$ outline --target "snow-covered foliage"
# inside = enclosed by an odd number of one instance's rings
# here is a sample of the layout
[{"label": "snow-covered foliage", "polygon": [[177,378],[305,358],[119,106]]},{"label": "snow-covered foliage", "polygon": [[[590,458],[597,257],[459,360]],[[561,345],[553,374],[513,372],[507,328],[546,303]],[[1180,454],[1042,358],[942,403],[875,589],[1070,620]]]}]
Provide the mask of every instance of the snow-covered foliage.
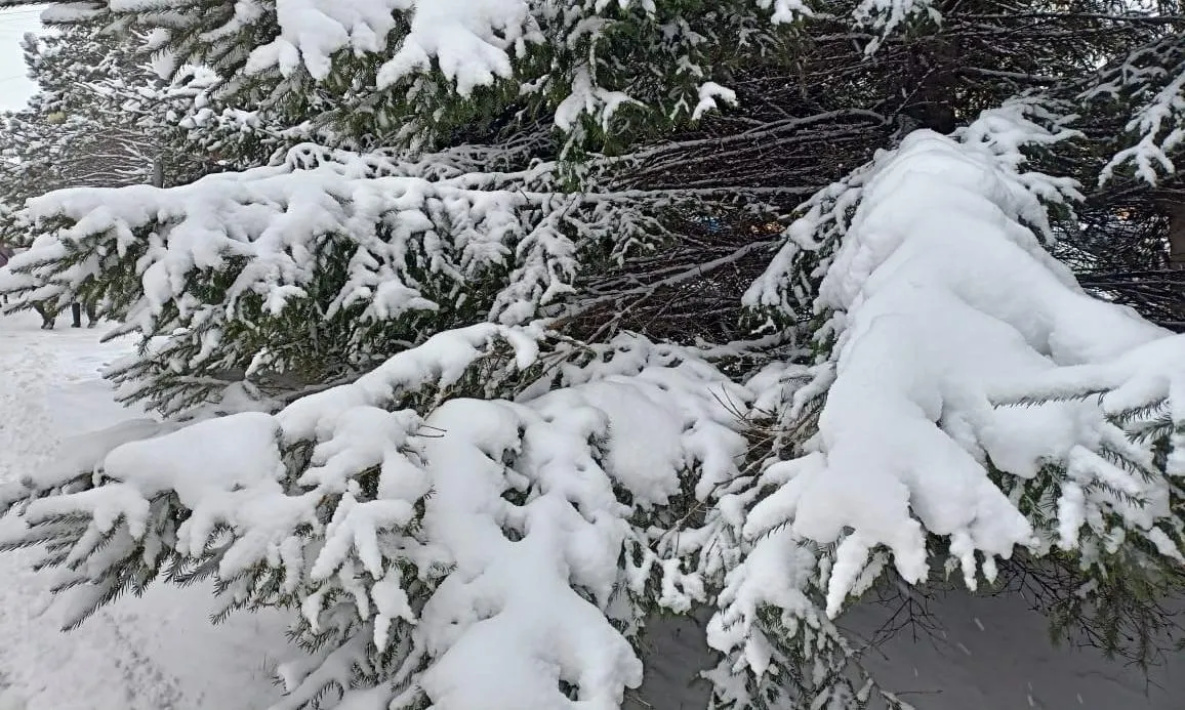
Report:
[{"label": "snow-covered foliage", "polygon": [[[835,4],[791,0],[730,0],[708,3],[679,0],[620,0],[616,2],[553,0],[307,0],[279,3],[210,0],[142,3],[117,0],[86,0],[50,6],[47,20],[125,23],[129,17],[155,28],[151,45],[163,49],[158,65],[162,69],[199,65],[209,67],[223,79],[225,95],[251,96],[253,103],[274,105],[297,123],[317,112],[333,115],[336,122],[356,126],[361,111],[367,132],[384,134],[385,144],[433,145],[475,115],[472,107],[508,92],[532,112],[541,110],[574,141],[648,128],[653,122],[699,120],[730,89],[725,83],[739,55],[718,48],[740,46],[773,62],[790,62],[787,43],[798,35],[803,19],[838,16],[873,31],[869,38],[885,37],[918,16],[939,17],[929,0],[849,0]],[[440,106],[431,116],[414,109],[418,104]],[[880,39],[865,43],[873,50]]]},{"label": "snow-covered foliage", "polygon": [[114,29],[101,31],[89,26],[70,26],[44,37],[26,36],[24,47],[27,70],[40,88],[27,107],[4,117],[4,134],[0,144],[4,178],[3,199],[9,206],[20,207],[26,198],[64,187],[85,185],[109,187],[168,181],[174,183],[192,179],[201,160],[177,150],[184,135],[176,122],[200,89],[183,85],[171,86],[153,78],[139,37]]},{"label": "snow-covered foliage", "polygon": [[[120,446],[85,463],[95,471],[60,469],[30,477],[30,490],[60,492],[31,502],[20,513],[31,526],[19,542],[50,544],[53,563],[65,566],[62,587],[80,586],[80,616],[127,588],[138,588],[161,574],[175,581],[216,574],[231,607],[286,603],[300,608],[299,640],[322,651],[285,671],[289,695],[278,707],[293,708],[351,689],[351,674],[363,687],[349,697],[361,707],[420,707],[425,693],[440,708],[568,707],[563,688],[590,707],[617,708],[625,688],[639,685],[643,668],[630,645],[649,603],[680,611],[705,600],[706,578],[727,562],[725,547],[712,553],[710,533],[674,541],[677,530],[630,524],[635,511],[667,507],[694,490],[701,505],[715,488],[733,477],[747,445],[728,401],[742,408],[748,395],[714,370],[676,350],[624,339],[583,367],[565,368],[559,376],[568,386],[515,402],[444,396],[473,382],[475,363],[497,366],[523,369],[535,363],[540,331],[488,325],[441,333],[354,382],[300,399],[275,415],[252,413],[217,418]],[[222,453],[215,459],[203,453],[215,441]],[[421,414],[401,406],[419,398]]]},{"label": "snow-covered foliage", "polygon": [[[849,602],[888,578],[919,585],[943,571],[976,588],[1017,559],[1070,561],[1087,600],[1109,575],[1162,580],[1182,561],[1180,338],[1085,292],[1045,249],[1079,193],[1075,181],[1032,171],[1026,153],[1046,154],[1079,137],[1028,101],[999,102],[1056,58],[1067,74],[1083,61],[1071,40],[1127,19],[1051,3],[1058,42],[1040,41],[1047,17],[972,6],[940,18],[921,0],[843,2],[508,0],[217,2],[114,0],[76,5],[87,21],[151,30],[159,66],[206,77],[177,123],[231,171],[172,187],[72,188],[36,198],[13,219],[35,239],[0,277],[11,310],[84,301],[141,338],[139,352],[110,370],[125,398],[149,404],[164,420],[99,434],[59,463],[0,493],[0,506],[21,523],[5,546],[40,546],[81,619],[117,595],[153,584],[214,577],[227,609],[286,608],[305,657],[281,669],[288,695],[276,708],[615,708],[642,679],[641,635],[653,613],[714,612],[704,632],[720,663],[711,671],[713,709],[858,708],[874,697],[901,706],[867,674],[834,619]],[[1008,25],[1008,53],[981,38],[998,24]],[[761,332],[738,343],[742,302]],[[664,329],[676,316],[708,325]],[[973,69],[990,78],[963,91]]]},{"label": "snow-covered foliage", "polygon": [[[950,554],[972,587],[979,571],[992,580],[995,556],[1008,556],[1016,546],[1090,548],[1078,538],[1083,525],[1105,540],[1115,524],[1138,532],[1176,558],[1181,529],[1169,502],[1178,493],[1172,479],[1153,474],[1152,453],[1132,446],[1121,425],[1108,417],[1155,404],[1165,398],[1172,371],[1163,370],[1164,386],[1140,393],[1148,400],[1132,401],[1121,390],[1096,401],[1068,401],[1119,386],[1123,382],[1065,379],[1058,367],[1100,365],[1156,341],[1155,349],[1181,347],[1181,342],[1132,313],[1083,294],[1065,269],[1045,253],[1037,235],[1048,230],[1041,201],[1074,189],[1067,183],[1020,171],[1019,138],[1057,139],[1027,121],[1017,121],[1013,110],[989,113],[962,133],[963,146],[924,133],[910,136],[899,151],[864,175],[861,200],[825,275],[815,307],[833,312],[834,355],[823,367],[832,379],[808,456],[769,468],[767,474],[790,482],[756,509],[747,523],[757,531],[792,521],[794,533],[821,543],[840,542],[830,583],[828,611],[835,614],[867,564],[869,550],[886,547],[904,579],[916,582],[926,577],[925,533],[951,537]],[[1025,517],[1021,500],[1036,500],[1026,482],[1045,486],[1043,468],[1057,467],[1062,489],[1054,516],[1041,527]],[[1020,401],[1045,376],[1066,389],[1031,391],[1032,407],[999,407]],[[1104,555],[1101,547],[1087,553],[1093,559]]]},{"label": "snow-covered foliage", "polygon": [[1156,41],[1137,49],[1104,69],[1090,88],[1081,94],[1081,100],[1090,102],[1109,101],[1131,108],[1132,116],[1124,128],[1131,143],[1119,149],[1102,172],[1101,180],[1107,181],[1115,170],[1131,165],[1140,180],[1155,185],[1159,175],[1176,172],[1173,157],[1185,137],[1185,37],[1176,33],[1169,33]]},{"label": "snow-covered foliage", "polygon": [[[1075,195],[1072,183],[1021,170],[1023,145],[1064,139],[1030,121],[1023,104],[987,113],[960,134],[959,142],[924,131],[910,135],[899,148],[817,197],[780,255],[747,297],[755,304],[786,304],[787,264],[810,258],[825,272],[814,307],[829,323],[818,331],[824,356],[813,367],[773,365],[748,384],[752,390],[770,392],[753,405],[773,418],[784,452],[764,467],[754,486],[768,492],[751,507],[742,531],[754,544],[720,599],[745,603],[717,618],[759,628],[762,634],[719,631],[712,644],[759,673],[786,653],[786,628],[793,638],[803,620],[817,629],[822,611],[808,604],[812,592],[822,597],[828,617],[870,588],[891,564],[904,581],[922,584],[936,561],[949,573],[958,571],[969,588],[996,581],[999,561],[1022,551],[1033,557],[1071,552],[1089,577],[1177,565],[1183,558],[1182,486],[1172,462],[1181,440],[1172,433],[1171,394],[1184,341],[1139,319],[1133,312],[1084,295],[1066,269],[1041,248],[1048,229],[1043,202]],[[784,627],[761,626],[760,603],[780,609]],[[770,560],[797,562],[771,577]]]},{"label": "snow-covered foliage", "polygon": [[[123,323],[118,332],[136,332],[144,338],[145,351],[116,367],[118,380],[128,382],[127,398],[147,397],[160,411],[173,416],[222,397],[226,388],[264,399],[364,371],[382,361],[393,343],[405,348],[429,335],[428,322],[521,324],[556,310],[572,292],[582,256],[602,248],[618,255],[646,237],[640,232],[652,223],[628,195],[568,193],[555,189],[554,164],[514,173],[478,173],[457,168],[457,155],[437,155],[412,163],[384,154],[353,154],[305,144],[292,149],[282,165],[208,176],[189,185],[163,190],[152,187],[65,190],[32,200],[21,218],[27,229],[40,234],[32,250],[14,258],[0,288],[15,296],[10,307],[45,301],[61,308],[80,295]],[[297,329],[311,338],[267,345],[242,336],[243,330],[274,326]],[[116,270],[126,275],[116,283],[97,278]]]},{"label": "snow-covered foliage", "polygon": [[[650,610],[718,606],[707,639],[725,658],[712,674],[715,707],[854,707],[876,689],[848,664],[854,651],[831,622],[846,600],[867,590],[891,564],[907,582],[921,583],[936,560],[974,585],[1019,549],[1037,557],[1055,550],[1078,556],[1089,574],[1177,564],[1182,536],[1176,392],[1182,340],[1077,289],[1071,276],[1042,249],[1046,202],[1074,195],[1072,183],[1022,171],[1022,146],[1063,139],[1032,122],[1019,105],[986,114],[954,139],[920,131],[858,173],[853,190],[833,187],[795,229],[798,249],[832,245],[815,308],[831,322],[816,365],[775,361],[742,385],[709,363],[713,353],[622,337],[604,346],[577,346],[538,325],[476,325],[438,332],[353,382],[301,397],[274,414],[249,412],[153,431],[126,431],[65,466],[33,474],[3,497],[29,526],[10,545],[47,545],[46,563],[63,568],[61,588],[77,588],[79,619],[103,601],[162,577],[177,582],[214,575],[230,609],[274,604],[300,610],[294,632],[312,655],[286,670],[288,696],[281,707],[419,707],[457,708],[617,707],[644,669],[632,646]],[[222,181],[211,179],[159,195],[205,194],[223,200]],[[746,438],[765,425],[776,430],[776,445],[751,452]],[[161,290],[161,303],[184,302],[183,294]]]}]

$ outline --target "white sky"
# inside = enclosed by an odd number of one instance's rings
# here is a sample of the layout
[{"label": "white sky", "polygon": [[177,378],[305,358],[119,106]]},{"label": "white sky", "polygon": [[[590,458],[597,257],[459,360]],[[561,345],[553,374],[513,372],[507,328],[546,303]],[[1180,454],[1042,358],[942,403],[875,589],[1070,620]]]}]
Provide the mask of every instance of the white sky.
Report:
[{"label": "white sky", "polygon": [[26,77],[20,42],[25,33],[38,31],[42,28],[39,19],[43,6],[24,6],[6,10],[0,10],[0,111],[21,109],[36,90],[36,85]]}]

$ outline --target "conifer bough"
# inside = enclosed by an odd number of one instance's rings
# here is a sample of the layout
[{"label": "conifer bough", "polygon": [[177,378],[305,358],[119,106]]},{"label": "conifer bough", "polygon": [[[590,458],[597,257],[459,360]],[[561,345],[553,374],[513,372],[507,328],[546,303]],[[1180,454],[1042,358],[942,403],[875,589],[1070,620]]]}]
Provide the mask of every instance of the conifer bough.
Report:
[{"label": "conifer bough", "polygon": [[[1185,527],[1185,339],[1085,290],[1051,250],[1101,174],[1171,172],[1178,117],[1170,72],[1106,73],[1098,89],[1085,89],[1101,57],[1118,61],[1180,39],[1163,30],[1174,15],[1092,5],[1017,14],[1005,3],[882,2],[413,0],[245,2],[115,0],[54,5],[52,20],[145,30],[160,67],[213,72],[174,120],[194,143],[231,151],[226,170],[178,186],[71,187],[14,206],[8,225],[36,237],[0,277],[11,310],[84,299],[142,339],[140,349],[109,372],[123,394],[160,414],[76,441],[57,463],[0,489],[0,510],[24,522],[2,545],[39,548],[80,622],[106,602],[154,583],[211,580],[226,609],[287,608],[301,653],[278,669],[286,694],[273,708],[605,709],[622,707],[647,670],[640,641],[653,614],[711,612],[703,632],[717,659],[705,708],[853,708],[905,704],[860,668],[860,651],[833,620],[869,589],[896,579],[919,586],[951,574],[971,588],[1001,584],[1014,565],[1070,570],[1074,592],[1107,609],[1118,589],[1179,590]],[[1133,150],[1098,141],[1066,119],[1066,87],[1088,109],[1105,94],[1130,108]],[[1040,37],[1053,25],[1061,34],[1097,38],[1089,58]],[[957,43],[996,26],[1001,45]]]}]

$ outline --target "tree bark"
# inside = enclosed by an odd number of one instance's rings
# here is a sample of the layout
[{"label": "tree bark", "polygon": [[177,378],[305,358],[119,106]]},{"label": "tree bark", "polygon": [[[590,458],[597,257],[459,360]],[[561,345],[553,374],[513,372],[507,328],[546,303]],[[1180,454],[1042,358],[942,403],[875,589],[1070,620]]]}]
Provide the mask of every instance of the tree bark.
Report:
[{"label": "tree bark", "polygon": [[164,171],[164,157],[159,155],[154,159],[152,173],[152,186],[160,188],[164,187],[165,174]]},{"label": "tree bark", "polygon": [[1168,238],[1169,256],[1169,265],[1171,269],[1185,269],[1185,200],[1176,200],[1165,205],[1169,220]]}]

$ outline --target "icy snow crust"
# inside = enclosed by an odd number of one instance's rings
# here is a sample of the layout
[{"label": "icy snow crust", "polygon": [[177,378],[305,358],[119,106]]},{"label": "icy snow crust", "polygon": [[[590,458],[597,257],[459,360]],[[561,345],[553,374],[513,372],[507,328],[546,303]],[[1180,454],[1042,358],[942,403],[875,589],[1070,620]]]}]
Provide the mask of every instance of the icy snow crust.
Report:
[{"label": "icy snow crust", "polygon": [[[770,670],[785,665],[789,640],[817,654],[812,688],[827,695],[829,652],[848,652],[831,618],[892,564],[911,583],[926,579],[933,535],[949,539],[949,561],[972,587],[1020,546],[1040,555],[1057,545],[1096,565],[1134,534],[1163,556],[1180,560],[1182,436],[1175,433],[1165,472],[1140,427],[1185,424],[1185,342],[1114,306],[1088,297],[1041,247],[1046,202],[1074,194],[1071,183],[1021,171],[1023,143],[1058,141],[1015,106],[987,114],[955,139],[921,131],[823,195],[747,299],[777,305],[796,252],[822,248],[823,223],[844,227],[814,305],[838,340],[816,365],[775,363],[744,385],[730,381],[700,351],[623,336],[605,345],[559,344],[543,325],[481,324],[438,333],[354,382],[299,399],[276,413],[240,413],[163,431],[126,427],[88,443],[73,470],[45,469],[0,492],[0,504],[22,501],[21,544],[52,543],[64,586],[78,585],[80,617],[111,591],[126,564],[149,576],[171,568],[211,570],[224,584],[230,605],[267,605],[279,595],[298,601],[298,634],[334,633],[338,641],[284,672],[288,694],[275,708],[299,708],[356,670],[378,679],[347,694],[349,708],[404,707],[427,699],[435,710],[611,709],[642,681],[643,666],[632,645],[653,606],[685,614],[699,603],[717,606],[706,640],[724,659],[711,677],[722,700],[750,703],[752,683],[783,683]],[[152,194],[154,207],[186,218],[157,241],[142,273],[148,298],[162,305],[181,292],[173,277],[248,247],[267,270],[297,265],[286,248],[263,248],[270,241],[309,244],[317,228],[362,230],[386,208],[315,221],[313,212],[264,228],[278,201],[328,205],[345,188],[355,204],[410,198],[425,184],[289,165],[236,187],[216,179]],[[745,423],[766,408],[800,409],[825,396],[816,431],[797,458],[749,469]],[[134,239],[130,225],[151,221],[126,202],[110,208],[99,191],[71,191],[42,198],[32,210],[47,219],[67,213],[86,235],[108,228],[120,239]],[[514,401],[454,396],[478,372],[546,372]],[[230,217],[202,232],[200,205],[237,206],[249,240],[225,234]],[[67,233],[43,238],[18,266],[60,253]],[[780,609],[784,630],[773,636],[761,613]],[[669,520],[679,498],[696,514]],[[289,285],[276,284],[278,309]],[[379,184],[407,192],[377,194]]]}]

